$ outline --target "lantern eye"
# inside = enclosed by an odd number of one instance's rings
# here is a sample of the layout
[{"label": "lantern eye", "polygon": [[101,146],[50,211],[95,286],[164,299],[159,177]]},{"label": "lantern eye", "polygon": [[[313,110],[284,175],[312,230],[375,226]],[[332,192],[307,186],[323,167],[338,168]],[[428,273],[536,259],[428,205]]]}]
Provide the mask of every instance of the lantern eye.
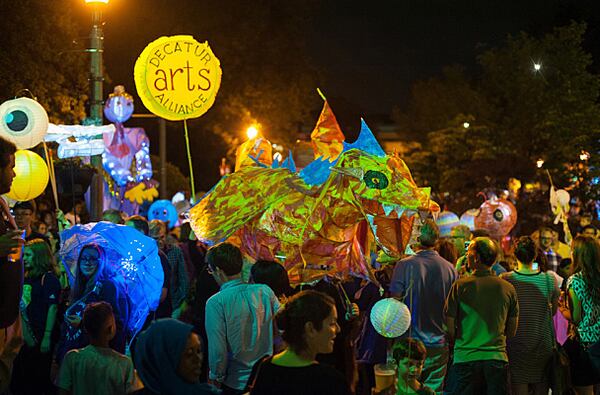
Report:
[{"label": "lantern eye", "polygon": [[500,222],[504,219],[504,215],[501,210],[497,209],[493,212],[493,216],[496,221]]},{"label": "lantern eye", "polygon": [[43,139],[48,129],[48,117],[46,111],[37,101],[27,98],[22,97],[20,98],[6,101],[0,105],[0,135],[16,145],[18,149],[25,149],[33,147],[40,143]]},{"label": "lantern eye", "polygon": [[14,132],[22,132],[27,126],[29,122],[28,117],[26,113],[20,110],[14,110],[9,113],[5,115],[4,120],[7,128]]},{"label": "lantern eye", "polygon": [[387,177],[384,173],[377,171],[369,170],[364,174],[363,180],[369,188],[374,189],[379,189],[379,190],[387,188],[389,182]]}]

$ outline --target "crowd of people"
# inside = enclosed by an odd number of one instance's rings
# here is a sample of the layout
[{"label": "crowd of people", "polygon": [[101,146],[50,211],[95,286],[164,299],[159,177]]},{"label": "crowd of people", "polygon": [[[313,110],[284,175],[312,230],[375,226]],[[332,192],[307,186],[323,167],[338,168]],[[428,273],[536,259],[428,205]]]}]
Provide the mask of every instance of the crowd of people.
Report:
[{"label": "crowd of people", "polygon": [[[128,217],[118,210],[105,211],[102,220],[131,227],[156,241],[164,278],[157,308],[150,312],[140,332],[133,335],[126,330],[131,302],[103,271],[107,257],[103,247],[90,242],[80,249],[72,282],[60,260],[60,229],[85,222],[85,205],[79,202],[68,215],[56,214],[44,200],[17,203],[12,209],[0,198],[0,394],[302,394],[352,395],[391,394],[547,394],[550,388],[556,392],[553,367],[557,353],[563,349],[568,356],[571,390],[578,394],[598,394],[600,379],[600,248],[597,229],[590,225],[582,229],[569,246],[560,242],[553,227],[542,227],[532,235],[513,238],[512,249],[507,252],[483,230],[471,231],[463,224],[452,229],[449,237],[441,238],[434,220],[423,221],[412,255],[386,265],[373,261],[377,282],[366,279],[326,277],[316,282],[292,287],[282,264],[272,261],[249,262],[235,245],[225,242],[209,248],[195,240],[187,222],[171,230],[166,223],[137,215]],[[398,339],[387,339],[377,333],[369,318],[374,304],[385,297],[400,298],[411,310],[411,327]],[[14,175],[14,146],[0,138],[0,194],[8,192]],[[393,374],[383,386],[381,365]]]}]

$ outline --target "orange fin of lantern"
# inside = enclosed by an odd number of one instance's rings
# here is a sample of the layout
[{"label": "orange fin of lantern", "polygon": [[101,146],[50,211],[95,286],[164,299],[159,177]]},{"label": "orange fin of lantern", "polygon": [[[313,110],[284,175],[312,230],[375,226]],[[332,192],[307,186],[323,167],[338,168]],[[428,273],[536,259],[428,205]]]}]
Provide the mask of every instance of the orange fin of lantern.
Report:
[{"label": "orange fin of lantern", "polygon": [[315,158],[322,157],[331,161],[335,160],[340,155],[343,150],[343,142],[345,141],[345,137],[341,130],[336,118],[327,101],[325,100],[322,111],[315,127],[311,134],[311,141],[314,152]]}]

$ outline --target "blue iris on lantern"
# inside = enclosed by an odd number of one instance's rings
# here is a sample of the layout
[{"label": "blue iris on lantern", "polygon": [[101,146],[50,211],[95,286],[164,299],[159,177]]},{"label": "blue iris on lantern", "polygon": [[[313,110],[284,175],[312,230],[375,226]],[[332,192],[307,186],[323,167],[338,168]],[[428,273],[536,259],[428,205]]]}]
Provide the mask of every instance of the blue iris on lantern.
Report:
[{"label": "blue iris on lantern", "polygon": [[20,110],[14,110],[5,115],[4,121],[9,129],[14,132],[19,132],[24,130],[27,126],[29,122],[28,117],[26,113]]}]

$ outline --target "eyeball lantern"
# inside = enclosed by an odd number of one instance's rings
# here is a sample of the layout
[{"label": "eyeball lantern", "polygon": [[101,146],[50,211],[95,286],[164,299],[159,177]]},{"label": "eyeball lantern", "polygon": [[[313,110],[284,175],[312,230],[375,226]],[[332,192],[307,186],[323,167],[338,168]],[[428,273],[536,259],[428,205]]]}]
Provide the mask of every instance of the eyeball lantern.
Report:
[{"label": "eyeball lantern", "polygon": [[0,105],[0,135],[15,144],[18,149],[26,149],[31,148],[42,142],[47,132],[49,122],[47,114],[44,108],[36,101],[29,98],[23,97],[6,101]]},{"label": "eyeball lantern", "polygon": [[480,213],[475,217],[474,222],[476,229],[486,229],[494,239],[499,240],[508,234],[517,222],[517,210],[511,202],[505,199],[492,198],[485,201],[480,207]]}]

